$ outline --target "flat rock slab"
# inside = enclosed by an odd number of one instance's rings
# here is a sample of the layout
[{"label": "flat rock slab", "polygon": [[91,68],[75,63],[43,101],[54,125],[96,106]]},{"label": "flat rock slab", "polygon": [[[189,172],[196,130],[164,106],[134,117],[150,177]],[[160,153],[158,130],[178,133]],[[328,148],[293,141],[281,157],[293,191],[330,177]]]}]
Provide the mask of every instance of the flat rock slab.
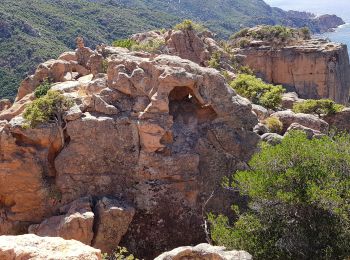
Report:
[{"label": "flat rock slab", "polygon": [[28,260],[67,260],[65,259],[74,260],[101,260],[102,258],[101,251],[74,240],[65,240],[61,238],[53,237],[41,237],[31,234],[27,235],[15,236],[0,236],[0,260],[21,260],[25,259]]},{"label": "flat rock slab", "polygon": [[182,259],[211,260],[253,260],[252,256],[248,253],[244,251],[228,251],[223,247],[213,246],[209,244],[201,244],[194,247],[186,246],[188,247],[180,247],[168,252],[166,252],[154,259],[157,260],[178,260]]}]

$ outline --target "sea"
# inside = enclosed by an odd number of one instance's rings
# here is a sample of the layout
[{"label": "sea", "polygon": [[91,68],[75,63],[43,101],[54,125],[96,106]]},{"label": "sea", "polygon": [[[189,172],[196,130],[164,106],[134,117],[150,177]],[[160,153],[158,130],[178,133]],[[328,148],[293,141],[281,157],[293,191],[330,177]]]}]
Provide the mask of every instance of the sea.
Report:
[{"label": "sea", "polygon": [[335,14],[343,19],[347,23],[337,28],[336,28],[334,32],[331,32],[316,36],[329,39],[332,41],[347,44],[349,53],[350,53],[350,0],[314,0],[310,1],[306,0],[292,0],[294,1],[286,0],[265,0],[266,3],[274,7],[278,7],[282,9],[287,10],[305,11],[315,13],[316,15],[329,14]]}]

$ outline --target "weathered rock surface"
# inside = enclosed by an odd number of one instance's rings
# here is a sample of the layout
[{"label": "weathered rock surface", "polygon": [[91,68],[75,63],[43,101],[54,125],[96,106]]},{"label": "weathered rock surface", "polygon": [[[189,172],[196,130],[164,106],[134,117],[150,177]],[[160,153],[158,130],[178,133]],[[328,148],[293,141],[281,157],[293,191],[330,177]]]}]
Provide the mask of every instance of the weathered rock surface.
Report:
[{"label": "weathered rock surface", "polygon": [[275,113],[270,116],[273,117],[277,117],[283,124],[283,134],[289,128],[292,123],[297,123],[301,125],[321,132],[322,133],[327,133],[329,129],[329,126],[327,122],[314,115],[308,114],[298,113],[296,114],[289,110],[285,111],[280,111]]},{"label": "weathered rock surface", "polygon": [[91,73],[95,75],[102,71],[102,55],[84,46],[84,42],[82,38],[78,37],[77,42],[77,48],[75,52],[68,52],[64,53],[56,60],[52,59],[41,64],[37,68],[34,75],[29,76],[24,80],[22,82],[18,90],[16,101],[20,100],[24,97],[31,93],[42,83],[46,80],[48,80],[52,83],[60,82],[71,81]]},{"label": "weathered rock surface", "polygon": [[124,203],[114,198],[103,198],[95,201],[90,197],[85,197],[61,207],[59,210],[60,215],[51,217],[43,221],[42,223],[29,226],[28,231],[39,236],[60,237],[69,240],[73,239],[92,246],[99,249],[104,253],[112,253],[117,247],[121,239],[126,233],[135,213],[135,209]]},{"label": "weathered rock surface", "polygon": [[6,99],[2,99],[1,101],[0,99],[0,112],[9,108],[12,106],[12,102],[10,100]]},{"label": "weathered rock surface", "polygon": [[126,233],[135,213],[135,209],[115,199],[110,199],[105,197],[99,200],[95,206],[95,210],[97,217],[95,224],[96,231],[93,243],[91,244],[96,248],[102,249],[102,252],[106,252],[110,253],[114,251],[119,244],[122,238]]},{"label": "weathered rock surface", "polygon": [[10,120],[16,116],[24,112],[26,105],[30,103],[30,102],[34,100],[34,94],[30,93],[22,98],[22,99],[14,103],[13,105],[6,109],[2,111],[0,111],[0,120]]},{"label": "weathered rock surface", "polygon": [[309,139],[313,138],[314,137],[320,137],[325,135],[320,132],[320,131],[315,130],[308,127],[306,127],[298,123],[292,123],[287,130],[285,135],[292,131],[301,131],[305,133]]},{"label": "weathered rock surface", "polygon": [[30,226],[28,232],[41,236],[57,237],[61,237],[67,240],[73,239],[81,242],[87,245],[91,245],[93,237],[94,214],[92,211],[92,205],[91,198],[87,197],[88,198],[83,198],[73,202],[69,205],[61,209],[60,213],[65,215],[54,216],[49,218],[45,220],[40,224]]},{"label": "weathered rock surface", "polygon": [[194,247],[180,247],[168,252],[166,252],[155,258],[155,260],[178,260],[187,259],[208,260],[249,260],[253,259],[251,255],[244,251],[228,251],[223,247],[214,246],[207,244],[201,244]]},{"label": "weathered rock surface", "polygon": [[259,123],[254,127],[253,131],[259,135],[262,135],[269,132],[269,130],[267,126],[261,123]]},{"label": "weathered rock surface", "polygon": [[208,66],[210,60],[214,53],[219,53],[218,65],[221,69],[226,70],[229,77],[233,80],[235,77],[234,70],[232,66],[232,57],[213,39],[214,35],[209,31],[198,32],[195,30],[170,30],[165,32],[157,31],[152,31],[143,33],[139,33],[132,36],[131,39],[139,43],[146,43],[152,41],[156,41],[164,43],[163,49],[162,47],[160,51],[162,53],[176,56],[190,60],[202,66]]},{"label": "weathered rock surface", "polygon": [[297,93],[295,92],[288,92],[283,94],[282,95],[282,102],[281,104],[283,109],[292,109],[295,103],[300,102],[301,102],[304,100],[299,98]]},{"label": "weathered rock surface", "polygon": [[283,136],[280,135],[276,133],[266,133],[262,135],[261,138],[262,141],[266,142],[271,145],[276,145],[281,143],[283,139]]},{"label": "weathered rock surface", "polygon": [[253,112],[255,113],[260,121],[262,121],[267,118],[268,118],[270,114],[268,110],[262,106],[254,104],[253,103],[252,108]]},{"label": "weathered rock surface", "polygon": [[340,112],[327,116],[326,116],[323,118],[329,125],[331,129],[334,129],[338,131],[345,131],[350,132],[350,108],[345,108]]},{"label": "weathered rock surface", "polygon": [[302,99],[314,99],[329,98],[339,103],[347,104],[349,98],[350,80],[350,73],[349,58],[346,45],[328,42],[323,40],[308,40],[292,46],[288,46],[278,49],[274,49],[265,45],[247,48],[238,50],[237,53],[246,57],[242,60],[242,64],[250,67],[256,72],[258,76],[269,82],[276,84],[281,84],[286,87],[288,91],[295,91]]},{"label": "weathered rock surface", "polygon": [[83,244],[80,242],[73,240],[68,241],[57,237],[39,237],[32,234],[16,236],[0,236],[0,260],[68,260],[101,260],[102,256],[100,250],[98,250]]},{"label": "weathered rock surface", "polygon": [[[122,48],[101,47],[102,55],[108,64],[107,74],[86,75],[94,71],[88,58],[89,50],[80,46],[76,52],[78,63],[69,55],[57,63],[79,66],[85,70],[67,81],[67,77],[60,78],[64,83],[56,82],[55,88],[75,101],[76,106],[67,112],[63,145],[60,137],[59,130],[55,124],[43,124],[34,129],[25,129],[21,127],[23,107],[23,97],[9,109],[20,107],[15,112],[3,111],[0,116],[7,115],[0,128],[0,234],[14,234],[25,233],[30,225],[35,224],[39,233],[54,223],[58,228],[49,228],[56,234],[67,229],[68,223],[83,223],[85,234],[74,224],[84,243],[90,241],[90,219],[85,213],[94,214],[93,243],[99,242],[98,247],[107,250],[120,241],[133,252],[148,259],[170,247],[203,242],[206,237],[202,228],[202,207],[213,191],[219,187],[223,176],[231,174],[247,162],[255,150],[259,137],[252,131],[258,121],[248,100],[239,96],[230,88],[222,75],[216,70],[202,67],[188,60],[166,55],[154,57],[147,54],[131,53]],[[95,206],[82,211],[59,211],[64,206],[90,195]],[[228,193],[218,192],[207,206],[207,211],[223,210],[222,203],[230,205]],[[63,75],[62,71],[46,65],[40,67],[47,68],[52,75]],[[131,205],[134,209],[114,205],[115,198],[123,205]],[[98,203],[102,197],[112,198],[112,202]],[[99,217],[105,219],[99,233]],[[21,94],[31,92],[35,84],[28,88]],[[31,78],[40,77],[38,71]],[[189,234],[184,237],[183,230]],[[100,65],[96,61],[95,68]]]}]

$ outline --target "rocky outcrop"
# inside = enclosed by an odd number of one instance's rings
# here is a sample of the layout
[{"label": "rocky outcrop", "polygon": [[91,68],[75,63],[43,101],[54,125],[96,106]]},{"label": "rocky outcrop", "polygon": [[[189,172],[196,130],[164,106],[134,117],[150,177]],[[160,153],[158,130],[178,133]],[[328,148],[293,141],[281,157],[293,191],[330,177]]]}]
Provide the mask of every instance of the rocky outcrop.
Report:
[{"label": "rocky outcrop", "polygon": [[41,237],[30,234],[31,235],[11,236],[0,236],[0,260],[45,260],[49,259],[62,260],[102,260],[101,251],[85,245],[80,242],[73,240],[68,241],[61,238]]},{"label": "rocky outcrop", "polygon": [[40,236],[61,237],[67,240],[73,239],[81,242],[88,245],[91,245],[94,233],[93,234],[94,214],[92,211],[92,203],[90,198],[83,198],[78,200],[71,203],[71,204],[61,208],[59,212],[63,215],[55,216],[51,217],[45,220],[40,224],[35,225],[31,225],[28,230],[29,232]]},{"label": "rocky outcrop", "polygon": [[325,136],[325,134],[323,134],[319,131],[302,125],[298,123],[292,123],[287,130],[286,133],[287,134],[292,131],[301,131],[305,133],[307,137],[307,138],[311,139],[315,137],[318,137]]},{"label": "rocky outcrop", "polygon": [[323,40],[311,40],[307,41],[303,41],[294,45],[275,49],[265,44],[270,43],[262,43],[258,46],[245,48],[237,50],[237,54],[245,56],[241,64],[251,67],[258,76],[269,82],[276,84],[282,84],[287,90],[296,92],[300,98],[307,99],[314,99],[329,98],[339,103],[347,104],[349,98],[350,82],[350,73],[349,58],[346,45],[333,43]]},{"label": "rocky outcrop", "polygon": [[68,52],[64,53],[56,60],[53,59],[40,64],[33,75],[29,76],[21,83],[17,94],[16,101],[20,100],[27,95],[31,93],[42,83],[46,80],[52,83],[70,81],[75,80],[83,76],[85,76],[91,73],[95,75],[102,72],[102,55],[97,52],[93,51],[89,48],[84,46],[84,42],[82,38],[78,37],[77,42],[77,48],[75,52]]},{"label": "rocky outcrop", "polygon": [[345,131],[350,133],[350,108],[346,108],[339,112],[326,116],[323,117],[324,120],[329,124],[331,129],[342,132]]},{"label": "rocky outcrop", "polygon": [[76,200],[67,205],[60,208],[60,215],[51,217],[43,221],[42,223],[29,226],[28,232],[41,236],[60,237],[69,240],[73,239],[100,249],[102,252],[111,253],[116,249],[122,238],[126,233],[135,213],[135,209],[116,199],[104,197],[94,202],[90,196]]},{"label": "rocky outcrop", "polygon": [[[32,231],[44,234],[47,226],[55,235],[74,236],[67,231],[76,230],[80,240],[89,243],[91,236],[91,218],[93,213],[93,245],[107,251],[120,240],[131,251],[149,260],[167,248],[205,241],[202,212],[204,204],[215,189],[215,195],[206,206],[208,211],[224,210],[221,204],[232,205],[229,201],[233,196],[221,190],[221,179],[244,167],[255,150],[259,137],[252,131],[258,120],[249,101],[239,96],[230,88],[222,75],[217,70],[201,67],[191,61],[168,55],[152,56],[146,53],[133,53],[123,49],[104,46],[100,54],[108,65],[107,73],[74,77],[56,84],[52,87],[74,101],[76,105],[64,115],[67,122],[64,128],[64,145],[57,124],[43,124],[34,129],[22,129],[21,109],[17,109],[16,113],[5,110],[0,114],[6,121],[0,126],[0,234],[17,234],[27,232],[30,225]],[[87,196],[91,196],[92,206],[72,209],[71,203]],[[81,57],[79,65],[92,74],[91,64]],[[65,54],[67,60],[74,59],[75,55]],[[20,105],[22,99],[15,102],[11,109]],[[57,73],[50,67],[51,74]],[[183,229],[188,233],[184,237]],[[79,227],[84,227],[85,233]],[[64,63],[69,61],[57,60]]]},{"label": "rocky outcrop", "polygon": [[229,53],[226,52],[214,38],[214,34],[208,31],[199,32],[193,29],[182,30],[170,30],[165,32],[157,31],[153,31],[135,34],[129,38],[139,43],[148,43],[151,41],[155,42],[156,41],[163,43],[164,45],[160,50],[161,53],[181,57],[181,58],[190,60],[202,66],[209,66],[209,62],[214,54],[218,54],[217,61],[218,62],[217,66],[224,70],[226,70],[229,76],[233,79],[235,78],[234,69],[232,66],[232,58]]},{"label": "rocky outcrop", "polygon": [[180,247],[168,252],[166,252],[154,259],[157,260],[176,260],[187,259],[208,260],[249,260],[253,259],[251,255],[244,251],[228,251],[223,247],[214,246],[207,244],[201,244],[194,247]]},{"label": "rocky outcrop", "polygon": [[266,133],[261,136],[261,140],[271,145],[276,145],[281,143],[283,139],[283,136],[280,135],[276,133]]},{"label": "rocky outcrop", "polygon": [[292,109],[295,103],[301,102],[305,100],[299,98],[297,93],[293,92],[288,92],[283,94],[282,95],[282,100],[281,105],[282,109]]},{"label": "rocky outcrop", "polygon": [[95,236],[92,244],[95,248],[99,248],[104,252],[112,253],[111,252],[116,249],[125,233],[126,233],[135,213],[135,209],[115,199],[110,199],[105,197],[97,202],[95,206],[95,210],[97,217],[95,224]]},{"label": "rocky outcrop", "polygon": [[329,124],[325,121],[314,115],[309,114],[297,113],[293,113],[292,111],[288,110],[286,111],[280,111],[275,113],[271,115],[271,117],[275,117],[279,119],[283,124],[283,133],[285,133],[290,126],[294,123],[298,123],[298,124],[318,131],[322,133],[327,133],[329,129]]},{"label": "rocky outcrop", "polygon": [[331,15],[327,14],[326,15],[322,15],[315,18],[316,23],[317,22],[319,29],[321,33],[332,31],[334,31],[334,29],[341,25],[344,25],[345,23],[343,19],[335,15]]}]

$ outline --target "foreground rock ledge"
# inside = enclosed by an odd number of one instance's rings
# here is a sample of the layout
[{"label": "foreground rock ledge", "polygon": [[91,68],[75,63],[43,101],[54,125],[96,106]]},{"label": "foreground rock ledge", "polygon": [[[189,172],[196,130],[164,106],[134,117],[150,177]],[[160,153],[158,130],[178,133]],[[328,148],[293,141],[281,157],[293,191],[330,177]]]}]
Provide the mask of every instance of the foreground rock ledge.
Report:
[{"label": "foreground rock ledge", "polygon": [[166,252],[154,259],[157,260],[178,260],[182,259],[215,260],[249,260],[253,259],[251,255],[244,251],[228,251],[223,247],[214,246],[207,244],[201,244],[193,248],[189,246],[184,247],[180,247],[168,252]]},{"label": "foreground rock ledge", "polygon": [[61,238],[53,237],[37,237],[39,236],[28,234],[30,235],[12,236],[0,236],[0,260],[28,260],[32,259],[39,260],[47,260],[51,259],[60,260],[101,260],[102,258],[101,251],[74,240],[65,240]]}]

